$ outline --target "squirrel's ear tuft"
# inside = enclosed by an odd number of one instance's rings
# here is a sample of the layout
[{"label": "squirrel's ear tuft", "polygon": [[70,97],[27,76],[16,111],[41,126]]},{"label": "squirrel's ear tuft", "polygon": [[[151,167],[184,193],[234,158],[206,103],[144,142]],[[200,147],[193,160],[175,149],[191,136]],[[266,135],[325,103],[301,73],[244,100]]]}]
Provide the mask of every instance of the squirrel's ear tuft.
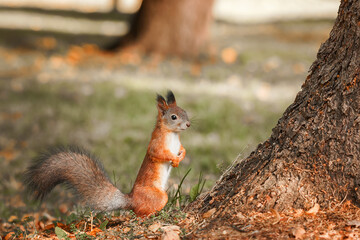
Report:
[{"label": "squirrel's ear tuft", "polygon": [[166,104],[166,102],[163,96],[162,96],[158,94],[157,95],[156,101],[159,103],[165,102]]},{"label": "squirrel's ear tuft", "polygon": [[158,94],[157,95],[157,99],[156,97],[157,103],[157,107],[159,111],[159,113],[160,111],[163,115],[165,111],[169,108],[164,97]]},{"label": "squirrel's ear tuft", "polygon": [[167,94],[167,104],[170,105],[176,105],[176,100],[174,95],[172,91],[170,89]]}]

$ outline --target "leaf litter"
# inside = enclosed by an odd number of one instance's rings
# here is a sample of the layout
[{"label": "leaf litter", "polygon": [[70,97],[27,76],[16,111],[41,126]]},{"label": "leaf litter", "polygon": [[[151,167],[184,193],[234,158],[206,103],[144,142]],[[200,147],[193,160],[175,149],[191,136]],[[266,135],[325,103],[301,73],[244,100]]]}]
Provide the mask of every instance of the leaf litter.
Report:
[{"label": "leaf litter", "polygon": [[345,201],[344,203],[338,204],[334,207],[330,209],[323,209],[317,204],[308,210],[304,209],[290,209],[280,212],[273,210],[266,212],[250,212],[252,211],[238,213],[233,216],[228,216],[228,221],[224,222],[219,222],[215,220],[218,213],[213,215],[215,217],[205,218],[203,216],[192,214],[193,218],[192,222],[188,222],[183,226],[188,233],[184,235],[190,239],[248,239],[343,239],[360,239],[360,209],[349,201]]},{"label": "leaf litter", "polygon": [[175,224],[183,221],[183,217],[177,214],[177,210],[172,210],[167,213],[172,213],[168,219],[163,219],[160,212],[158,216],[152,216],[148,218],[141,218],[137,217],[131,212],[116,212],[104,215],[100,213],[94,217],[93,226],[91,226],[90,217],[77,216],[73,213],[64,218],[55,218],[46,212],[25,214],[21,219],[14,215],[10,216],[5,222],[0,222],[0,239],[10,240],[11,239],[76,239],[80,238],[89,239],[96,239],[100,238],[113,239],[131,239],[135,238],[154,239],[179,239],[182,232],[181,227]]}]

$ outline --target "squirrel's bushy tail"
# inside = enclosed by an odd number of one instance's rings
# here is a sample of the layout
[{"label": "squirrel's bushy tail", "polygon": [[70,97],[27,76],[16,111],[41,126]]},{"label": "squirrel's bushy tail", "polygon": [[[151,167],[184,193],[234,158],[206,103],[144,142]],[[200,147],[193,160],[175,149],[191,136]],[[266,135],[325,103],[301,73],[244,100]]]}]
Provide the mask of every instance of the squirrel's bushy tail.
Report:
[{"label": "squirrel's bushy tail", "polygon": [[77,192],[83,201],[93,209],[101,211],[108,211],[121,208],[125,209],[129,207],[129,203],[128,196],[124,194],[111,183],[100,162],[94,157],[82,149],[74,147],[68,148],[59,148],[43,155],[38,159],[26,170],[24,180],[27,187],[28,191],[34,193],[36,198],[41,199],[57,185],[62,183],[66,183]]}]

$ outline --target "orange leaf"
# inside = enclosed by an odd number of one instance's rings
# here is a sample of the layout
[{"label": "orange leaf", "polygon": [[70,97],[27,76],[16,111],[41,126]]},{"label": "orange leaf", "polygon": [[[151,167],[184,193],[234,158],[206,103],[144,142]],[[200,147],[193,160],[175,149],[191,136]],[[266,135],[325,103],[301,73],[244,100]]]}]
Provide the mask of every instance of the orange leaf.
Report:
[{"label": "orange leaf", "polygon": [[83,49],[78,46],[72,46],[68,52],[66,58],[66,59],[68,63],[74,65],[78,64],[81,59],[83,54],[82,50]]},{"label": "orange leaf", "polygon": [[226,48],[221,51],[221,57],[223,61],[224,62],[228,64],[231,64],[235,62],[237,58],[237,54],[238,55],[235,49],[228,47],[230,48]]},{"label": "orange leaf", "polygon": [[295,212],[294,217],[299,217],[303,215],[304,214],[304,210],[302,209],[296,209]]},{"label": "orange leaf", "polygon": [[295,237],[295,239],[302,239],[304,234],[306,233],[305,229],[301,227],[298,227],[294,229],[293,230],[292,232]]},{"label": "orange leaf", "polygon": [[57,226],[61,228],[67,227],[66,226],[66,225],[60,222],[57,222]]},{"label": "orange leaf", "polygon": [[167,226],[160,228],[162,229],[164,233],[162,234],[161,239],[166,240],[180,240],[179,233],[180,235],[180,227],[175,225],[169,225],[171,226]]},{"label": "orange leaf", "polygon": [[24,214],[22,217],[21,221],[27,221],[29,218],[33,216],[33,214]]},{"label": "orange leaf", "polygon": [[41,221],[39,221],[38,224],[35,225],[37,230],[44,230],[45,228],[45,224]]},{"label": "orange leaf", "polygon": [[216,208],[213,208],[211,209],[205,213],[203,214],[203,218],[209,218],[214,212],[215,214]]},{"label": "orange leaf", "polygon": [[281,217],[279,213],[277,213],[279,212],[274,209],[271,209],[271,213],[276,217],[276,223],[280,221],[281,219]]},{"label": "orange leaf", "polygon": [[7,162],[8,162],[14,159],[15,157],[15,152],[12,150],[2,150],[4,151],[0,151],[0,157],[4,157]]},{"label": "orange leaf", "polygon": [[155,232],[163,225],[161,223],[157,222],[153,224],[148,227],[149,230],[153,232]]},{"label": "orange leaf", "polygon": [[83,47],[83,51],[87,54],[94,54],[98,52],[99,50],[98,46],[97,46],[93,44],[84,44]]},{"label": "orange leaf", "polygon": [[320,208],[320,205],[318,203],[314,203],[316,204],[310,209],[306,212],[307,214],[312,215],[316,215],[318,212]]},{"label": "orange leaf", "polygon": [[13,215],[9,217],[8,222],[13,222],[19,219],[18,218],[18,217],[14,215]]},{"label": "orange leaf", "polygon": [[55,228],[55,225],[53,224],[48,224],[50,225],[46,225],[44,228],[44,230],[49,230]]},{"label": "orange leaf", "polygon": [[7,240],[14,239],[15,233],[13,232],[9,232],[4,238],[4,240]]},{"label": "orange leaf", "polygon": [[103,231],[99,228],[93,228],[93,230],[87,234],[95,237],[96,237],[97,233],[102,232]]}]

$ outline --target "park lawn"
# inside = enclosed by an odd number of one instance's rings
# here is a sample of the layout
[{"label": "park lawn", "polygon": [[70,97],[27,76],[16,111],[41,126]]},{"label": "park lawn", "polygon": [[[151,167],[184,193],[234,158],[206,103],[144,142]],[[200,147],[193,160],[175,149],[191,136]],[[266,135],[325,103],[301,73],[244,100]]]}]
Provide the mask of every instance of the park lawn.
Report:
[{"label": "park lawn", "polygon": [[[131,213],[118,211],[96,217],[95,224],[96,228],[119,228],[108,235],[114,234],[118,229],[127,239],[146,234],[161,235],[165,230],[153,231],[148,228],[157,222],[162,224],[181,225],[187,218],[181,207],[190,201],[191,191],[200,182],[205,182],[203,192],[209,190],[230,164],[238,158],[244,158],[260,143],[267,139],[280,116],[295,96],[318,47],[318,39],[293,43],[262,32],[260,27],[257,35],[253,35],[253,26],[230,26],[232,35],[236,30],[236,38],[221,39],[226,37],[225,24],[217,24],[215,31],[222,32],[216,40],[220,48],[230,48],[239,54],[235,63],[225,64],[221,59],[221,52],[213,59],[204,59],[199,62],[188,62],[177,59],[165,59],[154,56],[141,57],[134,55],[107,56],[91,45],[64,47],[60,42],[56,44],[67,52],[46,51],[42,49],[28,50],[0,47],[1,78],[0,89],[0,233],[13,233],[17,236],[33,236],[35,228],[43,230],[49,224],[49,234],[55,234],[57,222],[72,234],[89,233],[89,212],[84,210],[65,187],[57,187],[41,204],[30,199],[24,193],[22,182],[23,173],[33,158],[49,147],[60,145],[76,145],[84,147],[101,159],[112,181],[124,192],[129,192],[146,151],[157,113],[155,102],[156,93],[165,94],[168,88],[174,92],[179,105],[189,113],[193,125],[181,135],[182,143],[187,151],[187,156],[177,169],[173,170],[168,185],[170,199],[176,198],[158,215],[146,221],[134,217]],[[178,184],[183,180],[180,190]],[[46,234],[46,230],[39,233]]]}]

